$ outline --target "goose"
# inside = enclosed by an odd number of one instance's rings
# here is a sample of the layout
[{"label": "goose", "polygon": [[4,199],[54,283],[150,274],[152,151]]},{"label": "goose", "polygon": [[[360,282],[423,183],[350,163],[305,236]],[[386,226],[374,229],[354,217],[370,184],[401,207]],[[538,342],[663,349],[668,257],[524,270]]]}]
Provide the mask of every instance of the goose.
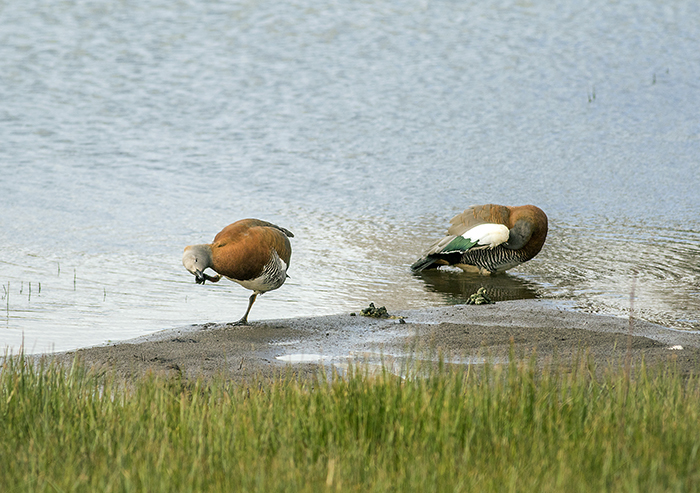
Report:
[{"label": "goose", "polygon": [[548,229],[548,220],[546,214],[539,208],[533,205],[513,206],[505,206],[493,204],[471,206],[450,220],[451,224],[446,236],[431,245],[410,268],[415,273],[445,265],[456,266],[467,272],[473,272],[485,275],[504,272],[529,260],[539,253],[545,242]]},{"label": "goose", "polygon": [[[289,238],[294,236],[289,230],[259,219],[242,219],[227,226],[217,234],[211,244],[198,244],[185,247],[182,260],[184,267],[195,276],[196,284],[203,284],[207,281],[216,282],[225,277],[252,291],[246,312],[234,325],[247,325],[250,311],[258,295],[277,289],[283,285],[287,277],[291,254],[291,246]],[[213,276],[204,272],[208,267],[217,273]]]}]

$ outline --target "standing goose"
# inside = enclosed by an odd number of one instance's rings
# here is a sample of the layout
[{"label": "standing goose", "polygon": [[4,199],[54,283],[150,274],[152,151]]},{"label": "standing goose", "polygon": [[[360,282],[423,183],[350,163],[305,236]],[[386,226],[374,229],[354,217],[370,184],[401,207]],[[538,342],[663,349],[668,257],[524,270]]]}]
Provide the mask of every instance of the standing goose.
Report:
[{"label": "standing goose", "polygon": [[486,275],[505,271],[531,259],[540,251],[545,241],[548,229],[548,222],[546,214],[536,206],[528,205],[514,207],[491,204],[471,206],[462,213],[451,219],[451,225],[445,237],[438,241],[425,251],[422,257],[411,266],[411,271],[416,272],[445,265],[457,266],[467,272],[477,272]]},{"label": "standing goose", "polygon": [[[187,246],[184,250],[182,262],[185,268],[194,275],[197,284],[203,284],[207,281],[217,282],[224,276],[248,289],[253,291],[245,315],[234,325],[247,325],[247,317],[258,295],[278,288],[283,285],[286,279],[291,255],[291,247],[288,237],[295,236],[286,229],[267,222],[255,219],[243,219],[227,226],[215,236],[213,243]],[[203,272],[209,267],[218,274],[213,276]]]}]

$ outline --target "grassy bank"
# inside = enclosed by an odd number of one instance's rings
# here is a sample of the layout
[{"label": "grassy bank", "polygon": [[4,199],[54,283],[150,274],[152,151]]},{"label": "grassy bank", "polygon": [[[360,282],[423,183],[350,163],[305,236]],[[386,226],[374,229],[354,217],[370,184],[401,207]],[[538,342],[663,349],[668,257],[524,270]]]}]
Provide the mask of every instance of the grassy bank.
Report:
[{"label": "grassy bank", "polygon": [[681,378],[672,369],[616,371],[598,379],[586,361],[570,372],[554,368],[540,370],[526,360],[464,373],[433,370],[428,378],[402,379],[389,375],[366,377],[359,372],[345,377],[301,382],[293,380],[263,381],[245,387],[217,379],[195,382],[149,377],[128,384],[89,372],[76,363],[68,369],[46,364],[37,368],[19,358],[6,360],[0,374],[0,491],[598,491],[696,491],[700,489],[700,378]]}]

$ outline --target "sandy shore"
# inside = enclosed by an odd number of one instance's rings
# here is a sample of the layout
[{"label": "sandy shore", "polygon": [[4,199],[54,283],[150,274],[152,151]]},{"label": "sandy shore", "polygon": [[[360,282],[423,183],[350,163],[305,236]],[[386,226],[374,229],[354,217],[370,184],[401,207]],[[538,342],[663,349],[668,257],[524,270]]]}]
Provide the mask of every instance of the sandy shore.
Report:
[{"label": "sandy shore", "polygon": [[127,378],[147,372],[181,374],[190,378],[220,374],[240,382],[256,377],[270,377],[290,370],[296,374],[317,371],[319,363],[342,372],[348,363],[360,362],[372,366],[383,362],[399,372],[407,360],[427,359],[440,352],[446,360],[458,364],[479,364],[487,354],[498,361],[505,361],[512,340],[517,354],[529,357],[534,353],[540,363],[556,361],[565,365],[571,364],[582,351],[588,351],[600,369],[623,362],[629,353],[633,365],[637,365],[644,359],[648,365],[676,364],[682,373],[700,373],[700,332],[681,332],[639,320],[601,316],[561,310],[542,300],[520,300],[480,306],[462,305],[390,313],[403,319],[375,319],[361,316],[341,315],[251,322],[249,326],[239,327],[222,324],[195,325],[161,332],[133,340],[53,355],[61,361],[71,361],[76,355],[90,366],[107,369]]}]

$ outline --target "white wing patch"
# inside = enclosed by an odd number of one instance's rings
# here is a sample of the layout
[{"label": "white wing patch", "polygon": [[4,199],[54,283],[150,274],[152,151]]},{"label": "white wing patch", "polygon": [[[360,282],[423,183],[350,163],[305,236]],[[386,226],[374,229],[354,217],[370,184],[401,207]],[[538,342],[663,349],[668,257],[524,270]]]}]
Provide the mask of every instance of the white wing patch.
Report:
[{"label": "white wing patch", "polygon": [[493,248],[503,243],[508,241],[509,235],[509,230],[505,225],[492,223],[485,223],[476,226],[470,229],[463,234],[462,237],[469,240],[478,242],[478,247],[486,248],[485,247]]}]

